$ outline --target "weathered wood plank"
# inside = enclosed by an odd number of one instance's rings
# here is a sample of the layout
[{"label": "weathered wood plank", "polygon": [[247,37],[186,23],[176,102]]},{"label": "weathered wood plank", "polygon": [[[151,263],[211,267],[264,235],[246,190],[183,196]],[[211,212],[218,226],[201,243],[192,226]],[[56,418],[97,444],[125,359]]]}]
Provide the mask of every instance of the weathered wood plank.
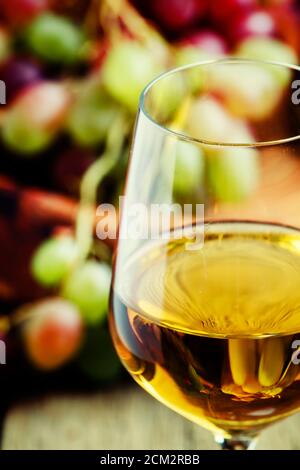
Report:
[{"label": "weathered wood plank", "polygon": [[[48,397],[35,402],[19,405],[11,409],[7,415],[4,426],[3,449],[73,449],[187,449],[217,449],[210,433],[189,422],[165,407],[136,387],[132,386],[110,392],[95,393],[90,395],[68,395]],[[300,415],[277,424],[265,431],[262,435],[258,448],[263,449],[295,449],[300,448],[300,437],[299,433]]]}]

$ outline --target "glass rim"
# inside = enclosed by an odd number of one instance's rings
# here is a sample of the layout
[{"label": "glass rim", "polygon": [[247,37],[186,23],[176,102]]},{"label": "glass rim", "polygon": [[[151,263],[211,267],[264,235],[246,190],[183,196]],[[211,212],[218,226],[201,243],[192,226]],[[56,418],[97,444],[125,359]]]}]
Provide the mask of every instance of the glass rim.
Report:
[{"label": "glass rim", "polygon": [[221,142],[196,138],[174,130],[158,122],[146,109],[145,100],[148,93],[156,83],[165,78],[192,68],[216,64],[246,64],[271,65],[288,69],[300,72],[300,65],[292,64],[281,62],[265,60],[261,60],[233,57],[224,57],[226,58],[212,59],[203,61],[193,62],[193,63],[170,69],[161,73],[147,84],[140,95],[139,102],[139,111],[153,124],[163,132],[179,139],[192,143],[215,147],[244,147],[248,148],[267,147],[285,144],[299,140],[300,140],[300,134],[286,138],[267,141],[251,142]]}]

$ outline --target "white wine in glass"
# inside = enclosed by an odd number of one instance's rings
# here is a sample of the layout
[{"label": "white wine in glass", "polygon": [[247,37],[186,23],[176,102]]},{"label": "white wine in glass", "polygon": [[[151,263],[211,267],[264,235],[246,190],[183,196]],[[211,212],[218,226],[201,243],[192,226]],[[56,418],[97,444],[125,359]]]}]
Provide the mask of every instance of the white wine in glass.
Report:
[{"label": "white wine in glass", "polygon": [[[135,380],[154,397],[192,421],[212,431],[223,449],[245,449],[253,447],[257,436],[264,427],[297,411],[300,407],[300,372],[298,354],[300,334],[300,178],[299,127],[297,106],[292,101],[293,82],[298,74],[298,69],[277,64],[230,59],[185,67],[165,74],[149,85],[142,95],[128,177],[112,286],[110,323],[115,346],[122,361]],[[154,218],[152,209],[162,208],[165,220]],[[189,219],[181,217],[187,205],[192,209]],[[204,208],[201,217],[195,208],[199,206]],[[165,218],[169,214],[169,224],[166,230]],[[148,231],[137,230],[137,224]]]}]

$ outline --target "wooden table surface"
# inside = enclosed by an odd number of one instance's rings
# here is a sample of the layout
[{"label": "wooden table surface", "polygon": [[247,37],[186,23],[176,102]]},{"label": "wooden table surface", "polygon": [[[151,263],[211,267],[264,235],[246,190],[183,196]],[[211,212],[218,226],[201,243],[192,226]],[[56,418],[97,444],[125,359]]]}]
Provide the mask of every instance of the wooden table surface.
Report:
[{"label": "wooden table surface", "polygon": [[[120,449],[175,449],[179,450],[198,449],[217,449],[210,433],[191,423],[159,403],[133,384],[113,391],[99,392],[90,394],[50,396],[33,402],[15,406],[7,413],[4,424],[2,448],[7,449],[43,450],[50,449],[88,449],[92,450],[103,449],[107,450]],[[300,449],[300,413],[271,427],[262,433],[257,449]]]}]

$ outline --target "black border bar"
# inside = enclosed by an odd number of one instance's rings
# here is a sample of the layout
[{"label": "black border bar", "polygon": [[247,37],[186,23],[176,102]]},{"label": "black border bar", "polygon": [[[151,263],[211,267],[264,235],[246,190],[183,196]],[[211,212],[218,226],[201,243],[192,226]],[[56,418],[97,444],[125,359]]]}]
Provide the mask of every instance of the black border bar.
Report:
[{"label": "black border bar", "polygon": [[290,451],[217,451],[193,450],[189,451],[167,450],[138,450],[134,451],[120,450],[78,451],[10,451],[0,450],[0,468],[9,468],[17,465],[21,469],[28,464],[33,468],[37,468],[43,470],[45,466],[53,468],[54,465],[61,464],[65,469],[82,468],[100,468],[104,466],[120,467],[125,468],[141,468],[158,467],[159,465],[174,466],[178,465],[191,468],[211,464],[216,464],[220,466],[229,465],[233,468],[237,468],[241,470],[241,464],[252,465],[258,463],[261,465],[267,464],[268,465],[277,464],[285,467],[291,462],[299,464],[300,460],[300,450]]}]

